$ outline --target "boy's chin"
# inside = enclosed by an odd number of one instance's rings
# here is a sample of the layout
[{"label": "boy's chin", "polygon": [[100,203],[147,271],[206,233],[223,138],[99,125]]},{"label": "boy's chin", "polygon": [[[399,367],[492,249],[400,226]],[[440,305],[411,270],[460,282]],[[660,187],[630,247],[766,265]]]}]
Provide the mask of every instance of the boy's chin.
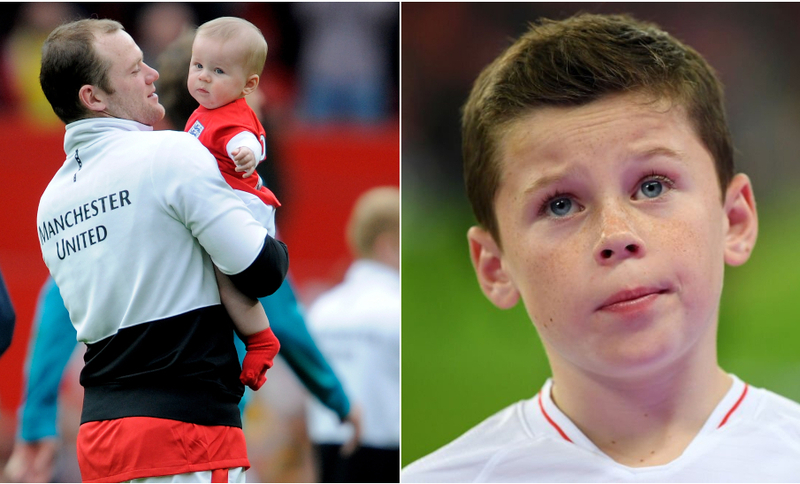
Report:
[{"label": "boy's chin", "polygon": [[611,343],[596,351],[588,358],[584,357],[582,364],[586,372],[607,378],[619,380],[636,381],[649,380],[665,374],[694,359],[686,353],[690,351],[695,352],[713,350],[705,348],[695,342],[687,341],[677,335],[653,335],[649,337],[634,338],[628,341],[618,341]]}]

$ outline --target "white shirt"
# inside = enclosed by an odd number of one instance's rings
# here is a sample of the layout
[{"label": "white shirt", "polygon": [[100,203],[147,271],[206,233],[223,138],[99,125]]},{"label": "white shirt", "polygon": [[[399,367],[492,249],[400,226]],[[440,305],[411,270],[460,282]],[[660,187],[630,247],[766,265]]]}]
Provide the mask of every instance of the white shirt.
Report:
[{"label": "white shirt", "polygon": [[[269,235],[275,238],[276,232],[275,218],[276,212],[276,207],[265,203],[253,193],[241,190],[234,189],[234,193],[239,196],[256,219],[266,228]],[[251,131],[242,131],[230,139],[225,148],[227,154],[231,160],[235,163],[233,152],[243,147],[249,148],[253,152],[258,165],[266,159],[266,153],[264,146],[265,140],[260,141]],[[257,172],[253,172],[251,176],[257,177],[258,181],[257,189],[264,185],[260,176]]]},{"label": "white shirt", "polygon": [[[389,266],[363,259],[353,263],[347,271],[344,281],[319,297],[310,308],[308,315],[309,328],[322,352],[339,378],[352,404],[360,405],[362,412],[362,433],[361,444],[368,447],[395,449],[399,447],[400,401],[399,367],[400,327],[400,298],[399,273]],[[314,400],[309,402],[307,415],[309,433],[312,441],[318,444],[341,444],[349,439],[352,431],[349,425],[342,425],[335,413]]]},{"label": "white shirt", "polygon": [[712,413],[705,424],[680,457],[665,465],[634,468],[617,463],[598,448],[561,412],[551,399],[551,380],[547,381],[539,394],[531,399],[516,403],[490,417],[451,443],[404,468],[401,482],[800,482],[800,405],[774,393],[747,385],[733,375],[734,384]]},{"label": "white shirt", "polygon": [[108,118],[90,118],[67,124],[64,143],[66,159],[42,195],[37,216],[38,233],[44,260],[61,292],[80,341],[93,343],[115,334],[121,329],[156,320],[161,320],[220,303],[212,261],[225,274],[237,274],[251,265],[263,247],[266,232],[224,180],[211,153],[195,138],[184,132],[158,131],[134,121]]}]

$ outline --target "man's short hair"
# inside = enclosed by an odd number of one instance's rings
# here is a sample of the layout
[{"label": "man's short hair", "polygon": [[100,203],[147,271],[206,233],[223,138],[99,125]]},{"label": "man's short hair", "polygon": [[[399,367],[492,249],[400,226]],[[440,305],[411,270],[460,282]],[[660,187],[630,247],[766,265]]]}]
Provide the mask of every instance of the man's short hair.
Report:
[{"label": "man's short hair", "polygon": [[196,31],[197,36],[202,35],[223,41],[235,40],[240,43],[243,56],[240,60],[243,64],[245,72],[248,76],[254,74],[261,75],[266,61],[268,46],[260,30],[253,24],[243,19],[235,17],[220,17],[202,24]]},{"label": "man's short hair", "polygon": [[502,134],[509,125],[539,107],[554,106],[559,107],[582,106],[607,95],[631,92],[640,92],[667,99],[684,107],[697,134],[714,159],[723,196],[733,176],[733,148],[724,110],[722,85],[713,70],[700,54],[651,23],[642,22],[626,15],[581,14],[561,21],[543,19],[530,25],[530,29],[480,73],[463,108],[462,127],[463,168],[467,194],[478,222],[500,244],[499,230],[493,203],[501,180],[498,149]]},{"label": "man's short hair", "polygon": [[110,94],[114,92],[108,77],[110,60],[102,58],[95,48],[95,42],[100,34],[110,34],[124,29],[120,23],[110,19],[83,19],[61,25],[52,31],[43,44],[40,75],[40,84],[45,95],[57,116],[66,124],[89,116],[90,112],[81,102],[79,98],[80,88],[85,85],[95,86]]},{"label": "man's short hair", "polygon": [[359,257],[371,258],[374,254],[375,244],[378,237],[385,233],[399,234],[400,200],[399,190],[395,187],[375,187],[367,191],[358,198],[352,211],[347,228],[348,241],[354,253]]}]

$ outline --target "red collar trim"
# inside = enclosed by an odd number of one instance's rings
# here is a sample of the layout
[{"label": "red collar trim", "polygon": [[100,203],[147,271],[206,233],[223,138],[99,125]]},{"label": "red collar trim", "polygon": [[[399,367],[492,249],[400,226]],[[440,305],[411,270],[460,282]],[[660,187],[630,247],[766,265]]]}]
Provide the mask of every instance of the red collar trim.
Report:
[{"label": "red collar trim", "polygon": [[[549,424],[568,442],[573,443],[573,442],[555,421],[549,416],[544,407],[542,401],[542,392],[540,391],[538,395],[538,401],[541,412]],[[748,391],[749,385],[745,384],[744,388],[741,395],[719,424],[718,429],[725,425],[731,416],[738,408],[744,399]]]},{"label": "red collar trim", "polygon": [[553,421],[544,408],[542,401],[542,392],[540,391],[538,396],[538,400],[539,406],[543,415],[548,422],[548,423],[552,425],[565,440],[573,444],[573,442],[560,427],[560,426]]},{"label": "red collar trim", "polygon": [[727,413],[717,428],[721,428],[724,424],[725,425],[729,418],[740,405],[747,394],[749,385],[745,383],[744,389],[742,393],[736,402],[733,406]]}]

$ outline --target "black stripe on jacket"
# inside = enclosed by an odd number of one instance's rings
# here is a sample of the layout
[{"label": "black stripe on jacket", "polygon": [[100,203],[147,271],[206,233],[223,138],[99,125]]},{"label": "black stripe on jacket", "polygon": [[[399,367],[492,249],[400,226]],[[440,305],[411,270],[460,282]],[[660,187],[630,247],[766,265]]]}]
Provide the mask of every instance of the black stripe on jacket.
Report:
[{"label": "black stripe on jacket", "polygon": [[114,335],[87,346],[80,381],[85,389],[81,423],[135,416],[157,417],[204,425],[219,425],[242,427],[238,404],[245,389],[238,379],[241,369],[234,344],[234,327],[229,315],[221,305],[213,305],[176,316],[121,329]]}]

